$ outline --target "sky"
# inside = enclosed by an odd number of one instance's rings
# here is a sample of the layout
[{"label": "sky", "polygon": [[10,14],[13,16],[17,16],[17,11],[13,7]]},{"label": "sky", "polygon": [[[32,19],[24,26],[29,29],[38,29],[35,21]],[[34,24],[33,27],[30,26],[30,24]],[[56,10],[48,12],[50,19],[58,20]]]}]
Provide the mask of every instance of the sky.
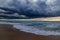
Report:
[{"label": "sky", "polygon": [[13,13],[18,13],[19,15],[23,15],[27,17],[35,18],[44,17],[51,17],[60,16],[60,0],[0,0],[0,9],[2,9],[6,11],[10,11],[13,15]]}]

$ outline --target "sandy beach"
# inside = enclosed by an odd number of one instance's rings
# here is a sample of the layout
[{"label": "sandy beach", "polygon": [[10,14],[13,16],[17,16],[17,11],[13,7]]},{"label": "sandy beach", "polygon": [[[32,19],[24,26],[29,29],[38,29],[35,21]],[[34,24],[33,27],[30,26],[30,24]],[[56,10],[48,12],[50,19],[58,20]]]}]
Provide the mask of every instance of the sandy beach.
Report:
[{"label": "sandy beach", "polygon": [[13,25],[7,24],[0,24],[0,40],[60,40],[60,36],[47,36],[37,35],[30,33],[23,32],[15,28],[13,28]]}]

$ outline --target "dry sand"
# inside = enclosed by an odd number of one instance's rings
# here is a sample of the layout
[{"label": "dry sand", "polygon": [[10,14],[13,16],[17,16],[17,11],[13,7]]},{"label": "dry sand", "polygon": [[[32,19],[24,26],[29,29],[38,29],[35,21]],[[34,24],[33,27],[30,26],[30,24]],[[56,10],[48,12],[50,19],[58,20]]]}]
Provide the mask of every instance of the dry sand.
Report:
[{"label": "dry sand", "polygon": [[7,24],[0,24],[0,40],[60,40],[60,36],[47,36],[37,35],[30,33],[23,32],[18,30],[18,29],[12,27],[14,26]]}]

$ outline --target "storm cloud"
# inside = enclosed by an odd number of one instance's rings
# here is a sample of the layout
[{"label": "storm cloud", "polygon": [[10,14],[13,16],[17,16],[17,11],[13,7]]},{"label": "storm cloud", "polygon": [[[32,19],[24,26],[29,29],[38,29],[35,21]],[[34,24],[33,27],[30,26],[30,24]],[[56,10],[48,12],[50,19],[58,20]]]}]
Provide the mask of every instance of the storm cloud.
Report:
[{"label": "storm cloud", "polygon": [[39,17],[47,17],[60,16],[60,0],[0,0],[0,9],[2,9],[6,11],[10,11],[13,15],[13,13],[18,13],[20,15],[24,15],[28,17],[34,18]]}]

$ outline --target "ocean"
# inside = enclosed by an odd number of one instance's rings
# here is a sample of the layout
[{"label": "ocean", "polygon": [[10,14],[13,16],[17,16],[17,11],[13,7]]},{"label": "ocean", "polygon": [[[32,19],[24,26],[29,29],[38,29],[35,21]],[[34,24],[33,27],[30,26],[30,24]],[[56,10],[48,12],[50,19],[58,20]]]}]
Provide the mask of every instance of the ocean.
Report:
[{"label": "ocean", "polygon": [[13,27],[20,30],[21,31],[32,33],[38,35],[46,35],[44,36],[53,35],[60,35],[60,22],[54,21],[55,22],[51,21],[0,21],[0,24],[9,24],[13,25]]}]

